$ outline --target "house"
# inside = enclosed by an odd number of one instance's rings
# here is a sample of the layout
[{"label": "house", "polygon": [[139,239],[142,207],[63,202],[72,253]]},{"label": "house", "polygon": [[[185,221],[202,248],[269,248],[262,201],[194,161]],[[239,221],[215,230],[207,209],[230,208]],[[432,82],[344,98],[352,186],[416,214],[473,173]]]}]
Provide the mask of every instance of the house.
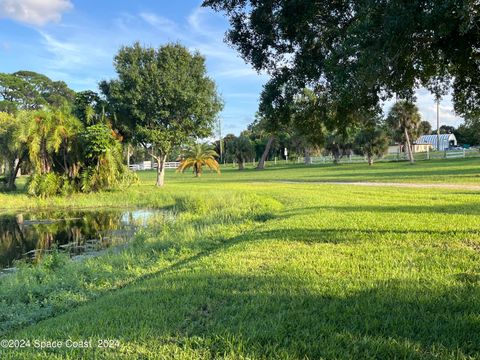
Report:
[{"label": "house", "polygon": [[440,143],[440,147],[437,146],[437,143],[438,139],[437,135],[424,135],[419,138],[416,142],[416,144],[430,144],[433,148],[435,150],[439,149],[440,150],[445,150],[449,148],[457,145],[457,140],[454,134],[440,134],[439,137]]}]

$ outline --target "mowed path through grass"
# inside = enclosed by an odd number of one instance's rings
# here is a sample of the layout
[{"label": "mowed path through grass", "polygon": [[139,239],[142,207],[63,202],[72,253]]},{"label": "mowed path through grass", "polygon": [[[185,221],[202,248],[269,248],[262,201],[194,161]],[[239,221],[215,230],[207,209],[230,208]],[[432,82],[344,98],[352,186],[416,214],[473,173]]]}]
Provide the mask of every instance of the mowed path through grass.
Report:
[{"label": "mowed path through grass", "polygon": [[[118,339],[120,347],[112,349],[68,349],[46,350],[30,349],[10,351],[3,354],[10,358],[111,358],[244,359],[282,358],[286,359],[353,358],[480,358],[480,194],[476,191],[310,184],[261,183],[271,178],[292,180],[294,170],[318,180],[322,176],[332,176],[336,170],[300,169],[241,173],[226,171],[220,178],[207,174],[203,179],[193,179],[190,174],[169,174],[167,188],[158,190],[149,185],[154,174],[142,173],[143,183],[129,190],[131,194],[143,191],[150,199],[156,191],[167,191],[173,194],[188,190],[202,196],[229,199],[228,194],[251,194],[283,204],[266,216],[249,223],[240,233],[228,230],[234,225],[201,224],[203,241],[210,237],[219,240],[171,264],[156,273],[63,314],[8,334],[2,337],[54,340]],[[466,162],[471,168],[459,170],[458,176],[473,184],[479,163]],[[364,167],[350,165],[337,167],[354,177],[354,171],[371,171]],[[127,195],[115,192],[108,195],[121,203]],[[98,200],[108,203],[106,194]],[[383,171],[397,172],[388,166]],[[426,182],[435,182],[433,174]],[[172,234],[180,242],[181,234]],[[449,175],[453,183],[458,179]]]}]

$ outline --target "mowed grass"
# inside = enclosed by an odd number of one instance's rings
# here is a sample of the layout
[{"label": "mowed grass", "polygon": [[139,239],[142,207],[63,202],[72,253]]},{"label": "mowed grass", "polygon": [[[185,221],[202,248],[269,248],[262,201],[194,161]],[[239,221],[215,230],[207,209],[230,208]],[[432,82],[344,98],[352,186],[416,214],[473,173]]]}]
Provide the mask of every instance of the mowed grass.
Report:
[{"label": "mowed grass", "polygon": [[[167,191],[174,193],[183,191],[191,186],[204,186],[211,188],[230,186],[234,187],[238,184],[264,182],[286,182],[290,181],[307,182],[389,182],[480,185],[480,157],[476,158],[418,161],[413,165],[405,161],[376,163],[372,166],[361,163],[334,165],[330,164],[311,165],[293,164],[284,165],[280,160],[276,166],[272,164],[262,171],[255,170],[252,164],[248,163],[245,171],[239,171],[231,165],[222,165],[222,175],[206,170],[201,178],[192,179],[191,173],[179,174],[172,170],[167,170]],[[27,178],[23,177],[18,180],[19,191],[14,193],[0,193],[0,211],[5,211],[11,209],[20,209],[24,210],[40,208],[84,208],[100,206],[123,207],[134,206],[163,205],[154,201],[156,190],[153,186],[156,175],[154,171],[139,172],[141,183],[131,187],[126,191],[119,191],[88,194],[75,194],[67,198],[57,197],[43,200],[39,199],[34,200],[25,194],[25,186]]]},{"label": "mowed grass", "polygon": [[[138,248],[149,251],[149,268],[131,277],[116,290],[102,292],[49,319],[3,334],[2,338],[54,340],[91,340],[93,348],[83,349],[3,349],[2,357],[25,359],[63,358],[241,359],[300,359],[479,358],[480,352],[480,194],[476,191],[311,184],[288,184],[277,181],[301,179],[326,180],[376,180],[376,176],[357,175],[369,171],[383,173],[391,181],[397,182],[402,173],[411,182],[437,182],[442,175],[450,183],[475,183],[479,160],[429,163],[430,171],[423,164],[379,164],[371,168],[361,165],[303,168],[273,169],[262,172],[225,170],[220,178],[207,173],[200,179],[194,179],[191,174],[168,174],[166,189],[155,189],[151,184],[154,173],[141,173],[142,183],[127,190],[93,195],[76,195],[70,201],[59,199],[43,201],[30,200],[30,206],[113,206],[138,203],[143,206],[177,206],[180,212],[179,221],[171,226],[154,226],[144,235]],[[116,339],[121,346],[108,349],[96,348],[98,339]],[[117,268],[126,270],[118,261],[110,269],[113,277]],[[423,167],[424,175],[416,174],[417,168]],[[130,258],[128,266],[135,267],[135,261]]]},{"label": "mowed grass", "polygon": [[[365,163],[320,164],[306,166],[302,164],[286,164],[279,160],[276,166],[272,164],[263,171],[259,172],[255,170],[252,164],[246,163],[247,169],[239,173],[231,164],[223,166],[223,176],[219,178],[213,177],[214,173],[207,173],[203,176],[218,183],[260,181],[272,182],[281,181],[324,182],[386,182],[421,183],[443,183],[480,185],[480,157],[475,158],[419,161],[411,165],[408,161],[394,162],[380,162],[369,166]],[[177,181],[190,181],[185,176]]]}]

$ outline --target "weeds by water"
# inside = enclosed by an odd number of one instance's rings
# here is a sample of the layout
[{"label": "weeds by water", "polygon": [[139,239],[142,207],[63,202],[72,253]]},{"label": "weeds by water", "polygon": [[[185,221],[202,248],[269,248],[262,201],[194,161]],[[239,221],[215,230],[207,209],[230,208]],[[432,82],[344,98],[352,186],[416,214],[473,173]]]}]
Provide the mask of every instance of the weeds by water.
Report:
[{"label": "weeds by water", "polygon": [[[107,291],[121,287],[140,277],[156,272],[183,258],[187,258],[221,242],[225,235],[237,234],[252,226],[255,220],[268,218],[282,206],[273,199],[265,199],[252,195],[247,196],[218,194],[212,193],[210,197],[191,194],[175,196],[167,212],[150,220],[149,226],[138,233],[128,245],[120,249],[113,247],[100,256],[92,258],[86,257],[79,261],[73,261],[65,254],[57,250],[48,254],[37,264],[18,262],[18,271],[0,277],[0,332],[31,323],[64,311],[98,296]],[[227,231],[224,225],[229,225]]]}]

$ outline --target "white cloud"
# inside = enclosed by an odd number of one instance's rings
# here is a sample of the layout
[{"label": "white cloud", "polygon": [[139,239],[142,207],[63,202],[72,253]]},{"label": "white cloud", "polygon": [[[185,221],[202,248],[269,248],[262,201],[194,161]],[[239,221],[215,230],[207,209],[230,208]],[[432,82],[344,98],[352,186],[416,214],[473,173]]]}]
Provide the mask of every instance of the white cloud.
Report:
[{"label": "white cloud", "polygon": [[139,14],[140,18],[159,31],[169,36],[174,35],[178,37],[184,37],[180,32],[178,27],[176,23],[169,19],[150,12],[144,12]]},{"label": "white cloud", "polygon": [[70,0],[0,0],[0,18],[10,18],[17,21],[37,26],[42,26],[49,22],[58,22],[65,11],[71,10],[73,6]]},{"label": "white cloud", "polygon": [[224,21],[224,18],[216,12],[213,12],[202,7],[198,7],[188,16],[187,20],[191,31],[198,35],[221,40],[224,36],[224,32],[217,29],[211,27],[210,25],[216,22],[220,21]]},{"label": "white cloud", "polygon": [[[437,109],[436,102],[433,95],[426,89],[422,89],[417,92],[417,104],[424,120],[429,121],[434,129],[436,128],[436,123]],[[440,126],[443,125],[458,126],[463,120],[455,114],[450,94],[448,94],[440,101],[439,110],[439,116]]]},{"label": "white cloud", "polygon": [[214,73],[216,77],[237,78],[242,78],[250,76],[254,76],[256,77],[260,76],[256,71],[250,68],[240,67],[236,67],[236,68],[218,71]]},{"label": "white cloud", "polygon": [[46,49],[54,56],[51,60],[52,66],[58,69],[71,69],[96,62],[101,58],[110,57],[111,55],[103,51],[100,47],[90,46],[91,44],[79,41],[73,42],[62,41],[45,32],[39,31]]},{"label": "white cloud", "polygon": [[[431,123],[433,130],[437,127],[436,123],[437,109],[434,97],[427,89],[420,89],[416,91],[416,97],[417,99],[416,104],[423,119]],[[460,117],[455,114],[450,94],[448,94],[441,100],[439,108],[439,118],[440,126],[446,125],[458,127],[463,121]],[[383,104],[383,109],[386,115],[395,102],[395,99],[390,99]]]},{"label": "white cloud", "polygon": [[161,35],[167,36],[169,39],[180,40],[187,45],[190,51],[197,50],[206,57],[210,72],[215,78],[235,79],[244,78],[254,79],[256,81],[265,81],[267,77],[263,74],[260,75],[241,59],[237,52],[223,42],[224,32],[223,28],[225,19],[216,13],[201,7],[196,7],[187,18],[187,25],[183,26],[167,18],[152,12],[142,12],[138,16],[157,31]]}]

